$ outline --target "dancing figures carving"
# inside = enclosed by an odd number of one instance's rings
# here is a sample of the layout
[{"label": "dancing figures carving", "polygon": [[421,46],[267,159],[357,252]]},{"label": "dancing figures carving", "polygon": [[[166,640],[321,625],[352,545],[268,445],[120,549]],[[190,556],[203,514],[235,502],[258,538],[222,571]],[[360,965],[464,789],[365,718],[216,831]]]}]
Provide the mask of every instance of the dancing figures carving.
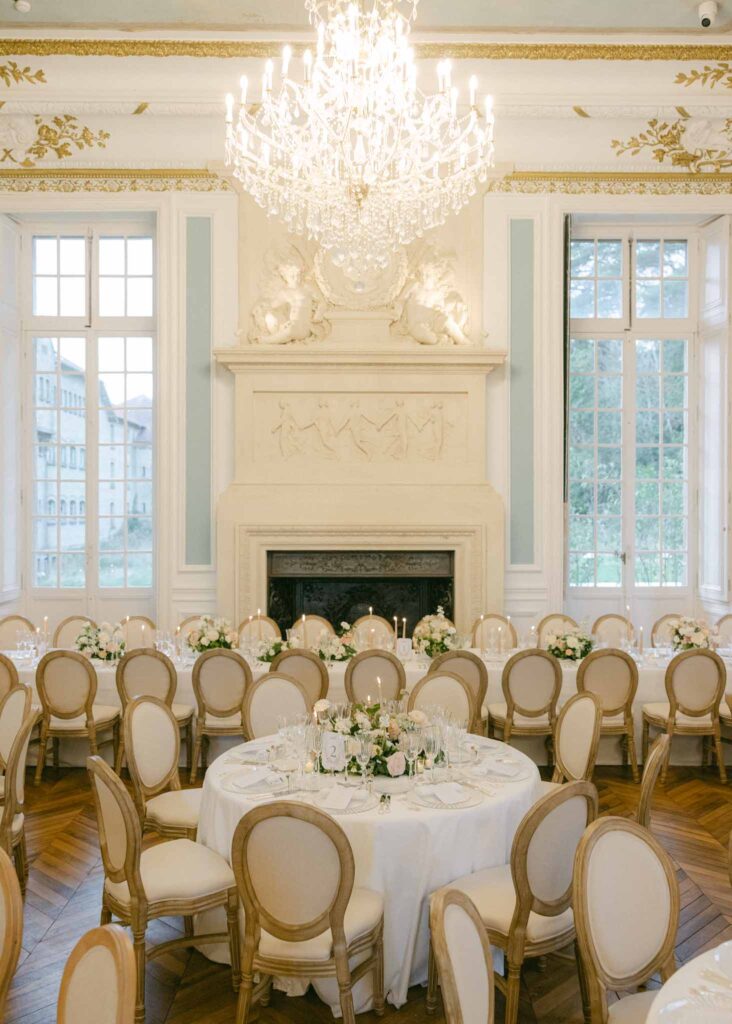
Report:
[{"label": "dancing figures carving", "polygon": [[322,340],[329,332],[331,326],[323,319],[327,304],[313,279],[303,254],[291,244],[269,252],[265,257],[265,272],[262,279],[260,298],[252,310],[249,337],[250,342],[257,344],[278,345]]}]

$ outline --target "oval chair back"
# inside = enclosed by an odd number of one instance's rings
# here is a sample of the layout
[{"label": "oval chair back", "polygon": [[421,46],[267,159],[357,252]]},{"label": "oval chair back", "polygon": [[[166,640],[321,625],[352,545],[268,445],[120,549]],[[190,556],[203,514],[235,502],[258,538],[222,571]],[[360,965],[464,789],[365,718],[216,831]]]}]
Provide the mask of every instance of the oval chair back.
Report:
[{"label": "oval chair back", "polygon": [[417,682],[408,697],[408,711],[419,710],[432,706],[440,707],[452,715],[458,722],[463,723],[470,732],[475,730],[476,710],[471,689],[461,677],[454,673],[439,671],[430,673]]},{"label": "oval chair back", "polygon": [[255,642],[259,640],[272,640],[281,638],[281,631],[279,626],[276,621],[268,616],[260,616],[245,619],[239,625],[237,630],[239,638],[240,645],[244,642]]},{"label": "oval chair back", "polygon": [[599,699],[592,692],[577,693],[566,702],[557,719],[554,734],[554,750],[556,762],[553,781],[567,781],[590,780],[594,770],[601,731],[602,709]]},{"label": "oval chair back", "polygon": [[[604,816],[590,825],[578,845],[574,875],[573,900],[578,949],[585,965],[592,1020],[608,1020],[607,992],[628,990],[644,983],[659,971],[664,982],[674,971],[674,948],[679,918],[679,895],[675,869],[669,857],[649,831],[630,819]],[[621,998],[618,1019],[625,1016]],[[638,1015],[636,1008],[628,1019]]]},{"label": "oval chair back", "polygon": [[5,1020],[5,1014],[8,991],[16,969],[22,944],[23,926],[23,899],[17,875],[10,858],[6,852],[0,849],[0,1020]]},{"label": "oval chair back", "polygon": [[331,636],[335,635],[335,630],[331,622],[322,616],[313,614],[308,614],[300,618],[295,621],[290,630],[291,637],[302,643],[306,649],[317,643],[323,633]]},{"label": "oval chair back", "polygon": [[432,946],[437,963],[447,1024],[494,1024],[494,975],[491,948],[486,929],[474,904],[466,894],[459,890],[446,888],[437,892],[430,901],[430,929]]},{"label": "oval chair back", "polygon": [[651,819],[651,807],[653,795],[657,781],[662,769],[668,758],[671,739],[669,733],[660,733],[651,747],[643,767],[640,798],[636,816],[638,823],[644,827],[650,829]]},{"label": "oval chair back", "polygon": [[654,622],[651,631],[651,643],[653,647],[666,646],[670,646],[672,642],[672,635],[675,628],[679,622],[681,617],[680,613],[673,613],[664,615]]},{"label": "oval chair back", "polygon": [[96,628],[97,625],[90,617],[74,615],[64,618],[57,626],[53,635],[52,645],[54,649],[75,650],[75,642],[83,629],[88,625]]},{"label": "oval chair back", "polygon": [[144,821],[146,800],[168,789],[179,790],[180,786],[178,767],[180,752],[180,730],[172,711],[166,703],[154,697],[138,697],[131,701],[125,709],[123,724],[124,737],[129,769],[138,808]]},{"label": "oval chair back", "polygon": [[665,678],[665,685],[670,707],[670,717],[672,722],[677,711],[693,717],[704,717],[709,715],[714,719],[719,717],[719,706],[725,690],[726,682],[726,670],[724,662],[715,652],[705,649],[682,651],[673,658],[666,669]]},{"label": "oval chair back", "polygon": [[58,1001],[57,1024],[99,1024],[99,1007],[104,1006],[104,1020],[110,1024],[134,1024],[136,989],[136,963],[132,942],[121,926],[111,924],[89,930],[76,944],[67,961],[62,977]]},{"label": "oval chair back", "polygon": [[547,652],[539,649],[527,649],[512,656],[505,664],[502,675],[502,687],[507,707],[507,718],[512,718],[515,713],[535,719],[547,714],[552,728],[556,719],[556,708],[562,683],[562,670],[558,660]]},{"label": "oval chair back", "polygon": [[246,736],[250,740],[276,733],[281,719],[293,719],[302,715],[312,716],[313,703],[302,683],[296,679],[278,671],[273,671],[263,676],[248,689],[244,704],[243,722]]},{"label": "oval chair back", "polygon": [[571,617],[562,613],[551,613],[540,620],[537,629],[537,642],[539,647],[545,648],[547,644],[547,637],[551,634],[563,634],[579,628],[578,623]]},{"label": "oval chair back", "polygon": [[9,759],[13,744],[25,719],[31,713],[32,695],[31,690],[19,684],[9,691],[0,702],[0,769],[5,770]]},{"label": "oval chair back", "polygon": [[381,616],[373,615],[363,615],[353,623],[352,629],[354,637],[359,645],[363,648],[374,647],[385,647],[393,644],[395,633],[393,623]]},{"label": "oval chair back", "polygon": [[112,883],[127,882],[132,899],[144,897],[144,890],[140,872],[140,858],[142,842],[142,826],[133,802],[124,784],[99,755],[87,758],[87,765],[97,816],[101,854],[106,878]]},{"label": "oval chair back", "polygon": [[329,685],[328,673],[324,663],[315,652],[302,649],[288,649],[281,652],[273,659],[270,670],[283,673],[298,680],[304,687],[312,704],[327,696]]},{"label": "oval chair back", "polygon": [[[476,711],[476,721],[482,721],[483,711],[488,685],[488,676],[485,664],[481,658],[469,651],[458,650],[445,652],[434,658],[430,666],[430,674],[437,672],[449,672],[459,676],[467,684],[471,691]],[[479,732],[483,733],[485,729],[479,728]]]},{"label": "oval chair back", "polygon": [[0,654],[0,698],[6,695],[12,689],[20,685],[17,669],[13,661],[5,655]]},{"label": "oval chair back", "polygon": [[36,634],[36,628],[32,622],[26,617],[18,615],[9,615],[0,618],[0,650],[12,650],[16,649],[18,638],[18,632],[22,633],[24,639],[34,639]]},{"label": "oval chair back", "polygon": [[732,614],[728,614],[721,617],[716,623],[716,627],[721,647],[728,647],[732,646]]},{"label": "oval chair back", "polygon": [[125,643],[126,652],[138,649],[155,649],[155,642],[156,624],[148,617],[140,615],[130,617],[122,621],[121,628]]},{"label": "oval chair back", "polygon": [[215,649],[199,655],[194,665],[192,675],[192,683],[198,707],[198,723],[203,724],[207,716],[223,719],[229,718],[242,712],[245,695],[252,682],[251,671],[247,662],[236,651],[225,649]]},{"label": "oval chair back", "polygon": [[406,687],[406,674],[401,661],[388,651],[367,650],[359,653],[349,660],[346,667],[344,685],[348,701],[353,704],[365,704],[370,697],[371,703],[377,703],[380,695],[382,701],[397,701]]},{"label": "oval chair back", "polygon": [[609,718],[622,713],[625,718],[632,718],[632,711],[638,685],[638,667],[631,655],[619,649],[599,649],[592,652],[580,661],[577,673],[577,692],[592,692],[599,698],[604,717]]},{"label": "oval chair back", "polygon": [[28,867],[25,849],[24,814],[26,771],[27,756],[31,735],[38,721],[39,712],[31,711],[26,717],[20,727],[11,748],[6,764],[4,798],[0,819],[0,846],[7,853],[14,856],[22,892],[25,893],[28,873]]},{"label": "oval chair back", "polygon": [[177,686],[177,673],[172,660],[160,651],[141,647],[126,652],[117,665],[116,674],[116,684],[122,708],[135,698],[143,696],[155,697],[172,706]]},{"label": "oval chair back", "polygon": [[600,616],[595,620],[591,631],[595,636],[598,643],[603,643],[613,648],[620,648],[623,642],[633,643],[635,636],[635,632],[632,622],[627,618],[619,614],[611,613]]},{"label": "oval chair back", "polygon": [[475,621],[472,631],[472,647],[481,649],[490,648],[494,640],[498,644],[498,629],[502,630],[500,636],[504,638],[506,642],[502,645],[502,649],[515,649],[518,645],[518,636],[514,626],[507,617],[496,613],[488,613]]},{"label": "oval chair back", "polygon": [[36,673],[36,685],[43,709],[44,717],[54,717],[68,719],[84,716],[87,722],[93,721],[93,706],[97,689],[97,678],[94,668],[86,657],[77,652],[66,650],[54,650],[46,654],[39,663]]}]

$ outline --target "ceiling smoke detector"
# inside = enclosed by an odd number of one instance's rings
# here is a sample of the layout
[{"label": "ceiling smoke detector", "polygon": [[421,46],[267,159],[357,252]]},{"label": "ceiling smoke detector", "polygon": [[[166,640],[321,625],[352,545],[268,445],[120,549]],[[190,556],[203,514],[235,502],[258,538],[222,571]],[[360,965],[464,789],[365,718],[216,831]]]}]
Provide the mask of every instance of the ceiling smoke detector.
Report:
[{"label": "ceiling smoke detector", "polygon": [[705,29],[711,28],[716,19],[718,11],[718,4],[713,0],[704,0],[704,2],[700,3],[698,9],[699,22],[701,27]]}]

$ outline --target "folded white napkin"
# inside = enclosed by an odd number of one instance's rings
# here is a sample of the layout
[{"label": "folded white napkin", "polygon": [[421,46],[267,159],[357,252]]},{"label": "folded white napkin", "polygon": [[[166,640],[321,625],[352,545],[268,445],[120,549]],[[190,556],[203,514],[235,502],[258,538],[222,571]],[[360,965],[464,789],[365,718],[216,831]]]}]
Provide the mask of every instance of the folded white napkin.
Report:
[{"label": "folded white napkin", "polygon": [[452,805],[461,802],[465,799],[465,790],[459,783],[442,783],[430,788],[433,796],[445,805]]},{"label": "folded white napkin", "polygon": [[508,778],[512,778],[520,774],[520,767],[514,764],[510,763],[496,761],[492,761],[487,764],[482,766],[476,773],[486,775],[499,776]]},{"label": "folded white napkin", "polygon": [[235,784],[237,789],[242,790],[246,790],[250,788],[259,787],[268,783],[272,777],[272,772],[268,770],[262,772],[254,771],[235,778]]},{"label": "folded white napkin", "polygon": [[322,802],[320,806],[327,810],[332,810],[341,811],[347,809],[350,804],[354,792],[346,788],[337,785],[332,787],[330,791]]}]

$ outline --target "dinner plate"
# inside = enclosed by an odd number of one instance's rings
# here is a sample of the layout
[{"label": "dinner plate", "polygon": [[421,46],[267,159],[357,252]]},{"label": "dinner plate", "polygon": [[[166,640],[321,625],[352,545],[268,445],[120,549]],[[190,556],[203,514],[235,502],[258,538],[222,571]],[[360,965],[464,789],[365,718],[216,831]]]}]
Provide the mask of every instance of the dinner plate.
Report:
[{"label": "dinner plate", "polygon": [[346,808],[335,808],[326,806],[330,792],[330,789],[313,795],[313,802],[318,808],[332,815],[344,815],[357,814],[373,810],[379,805],[379,798],[377,794],[364,791],[351,791],[351,800]]},{"label": "dinner plate", "polygon": [[221,785],[224,790],[245,795],[257,796],[281,793],[287,789],[287,782],[285,778],[268,770],[261,772],[261,779],[257,782],[251,782],[254,773],[258,769],[254,768],[247,769],[243,767],[240,771],[233,771],[221,777]]},{"label": "dinner plate", "polygon": [[409,798],[410,802],[418,805],[423,808],[439,810],[459,810],[479,805],[483,800],[483,796],[480,792],[463,786],[464,792],[464,798],[458,802],[449,804],[445,803],[429,791],[435,789],[431,785],[419,783],[415,786]]},{"label": "dinner plate", "polygon": [[660,1010],[658,1014],[658,1020],[664,1024],[728,1024],[732,1018],[732,996],[724,992],[710,991],[705,991],[675,1000]]},{"label": "dinner plate", "polygon": [[483,781],[512,783],[527,780],[530,776],[530,770],[525,766],[518,763],[510,762],[506,762],[506,767],[514,767],[517,769],[516,774],[508,775],[501,772],[499,763],[489,761],[468,770],[466,774],[472,778]]}]

